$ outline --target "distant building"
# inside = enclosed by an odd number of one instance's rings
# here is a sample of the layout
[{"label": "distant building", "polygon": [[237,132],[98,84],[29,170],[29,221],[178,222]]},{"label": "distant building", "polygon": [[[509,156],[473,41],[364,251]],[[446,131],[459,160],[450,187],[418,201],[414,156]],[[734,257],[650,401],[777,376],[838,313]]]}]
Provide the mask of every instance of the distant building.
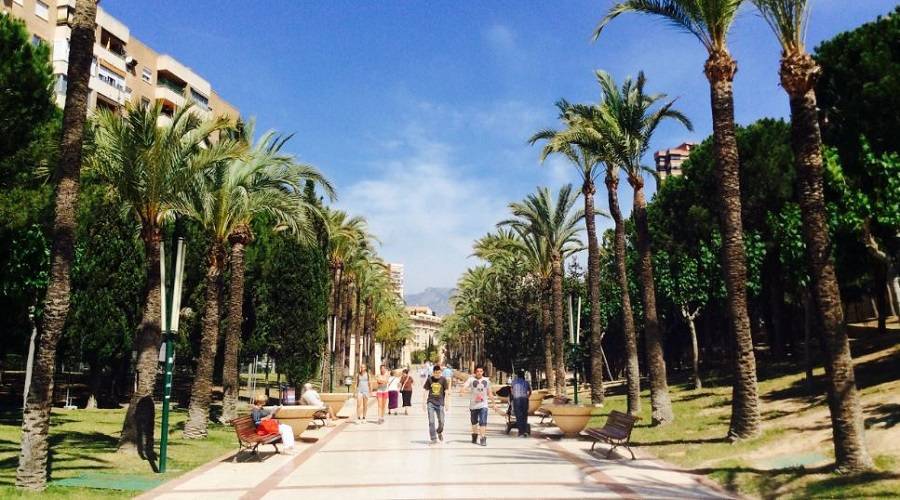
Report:
[{"label": "distant building", "polygon": [[[238,110],[220,97],[207,80],[171,56],[159,53],[131,35],[129,28],[99,6],[97,10],[95,41],[89,86],[88,111],[103,108],[117,110],[130,100],[145,105],[160,102],[164,113],[169,116],[189,102],[195,103],[192,111],[204,117],[225,115],[231,118],[239,117]],[[54,88],[57,104],[62,108],[65,102],[69,56],[69,44],[75,0],[1,0],[0,11],[23,21],[35,44],[45,44],[50,48],[55,84]],[[184,43],[195,43],[185,38]]]},{"label": "distant building", "polygon": [[[412,352],[424,350],[430,345],[438,346],[440,343],[440,332],[443,321],[443,318],[434,313],[432,309],[426,306],[409,306],[406,309],[410,319],[413,332],[413,337],[403,346],[401,354],[401,365],[406,366],[411,365],[411,356]],[[437,349],[438,356],[441,350]],[[432,361],[442,361],[437,359]]]},{"label": "distant building", "polygon": [[685,142],[674,148],[657,151],[654,155],[656,170],[661,181],[670,176],[678,176],[682,174],[681,166],[688,157],[691,151],[696,145],[695,143]]},{"label": "distant building", "polygon": [[404,264],[390,263],[388,265],[390,276],[394,289],[402,302],[404,299],[404,280],[405,282]]}]

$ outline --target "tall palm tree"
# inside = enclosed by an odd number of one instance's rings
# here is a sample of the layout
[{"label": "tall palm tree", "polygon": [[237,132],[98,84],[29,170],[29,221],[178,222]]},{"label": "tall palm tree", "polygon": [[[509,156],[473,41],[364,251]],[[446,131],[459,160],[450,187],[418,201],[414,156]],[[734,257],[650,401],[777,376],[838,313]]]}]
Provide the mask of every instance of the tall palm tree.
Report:
[{"label": "tall palm tree", "polygon": [[733,440],[757,435],[760,431],[760,415],[756,366],[747,305],[746,276],[746,259],[743,240],[738,153],[734,127],[733,81],[738,66],[728,52],[727,36],[743,0],[624,0],[611,8],[595,30],[594,35],[595,40],[610,22],[623,13],[634,12],[661,17],[677,27],[695,36],[709,53],[704,69],[710,88],[717,184],[723,240],[723,265],[726,285],[729,326],[734,339],[735,379],[733,389],[731,421],[728,434]]},{"label": "tall palm tree", "polygon": [[840,470],[857,471],[871,468],[873,463],[865,444],[863,418],[856,387],[852,361],[831,249],[823,191],[823,176],[822,143],[818,120],[815,86],[821,69],[805,48],[805,35],[809,6],[807,0],[753,0],[779,40],[782,50],[780,73],[781,83],[789,97],[791,112],[792,144],[798,178],[799,201],[803,223],[803,234],[809,263],[814,303],[825,341],[827,393],[832,423],[836,463]]},{"label": "tall palm tree", "polygon": [[160,250],[163,222],[172,215],[172,204],[195,174],[234,156],[229,148],[213,146],[215,137],[230,125],[226,118],[203,120],[187,106],[176,111],[170,120],[162,120],[161,104],[148,107],[132,102],[120,113],[103,110],[98,112],[95,137],[96,147],[91,160],[91,169],[112,186],[140,224],[140,235],[145,250],[147,279],[142,320],[133,342],[133,349],[137,352],[135,388],[126,415],[119,443],[119,451],[138,451],[142,445],[136,411],[140,401],[151,401],[157,375],[158,351],[161,339],[160,310],[161,301]]},{"label": "tall palm tree", "polygon": [[[309,241],[315,240],[311,219],[317,216],[317,208],[309,204],[301,193],[306,180],[311,179],[331,188],[318,171],[310,166],[297,164],[291,156],[279,152],[286,138],[281,138],[272,133],[265,134],[251,151],[247,150],[252,132],[246,129],[236,134],[225,134],[214,146],[234,150],[234,157],[197,174],[172,205],[175,211],[196,221],[208,236],[208,247],[205,297],[200,352],[192,386],[188,416],[183,435],[188,438],[201,438],[207,436],[207,425],[212,392],[212,377],[219,330],[219,303],[221,295],[221,274],[226,265],[229,243],[234,243],[231,254],[237,254],[239,261],[232,269],[232,274],[242,276],[243,247],[253,235],[249,230],[249,222],[263,213],[271,218],[277,228],[287,230]],[[231,318],[238,338],[241,308],[233,311],[237,318]]]},{"label": "tall palm tree", "polygon": [[[315,208],[307,206],[310,201],[305,197],[298,203],[299,191],[294,186],[305,185],[308,180],[321,187],[329,199],[334,199],[334,190],[328,180],[312,166],[296,163],[291,155],[286,154],[281,150],[290,137],[280,137],[271,132],[263,135],[246,155],[233,161],[229,168],[235,172],[234,184],[227,195],[229,205],[227,225],[231,228],[226,240],[230,246],[230,274],[223,368],[223,405],[222,420],[227,422],[237,417],[237,407],[239,384],[238,358],[240,349],[244,288],[244,251],[254,238],[250,223],[260,214],[272,215],[276,224],[274,230],[288,229],[307,239],[311,239],[315,228],[309,222],[319,217]],[[253,125],[238,126],[235,131],[239,140],[249,147],[253,136]]]},{"label": "tall palm tree", "polygon": [[564,394],[566,389],[566,371],[564,349],[563,281],[565,257],[583,249],[578,237],[580,230],[579,224],[584,215],[582,209],[572,210],[579,194],[573,191],[570,183],[561,188],[554,199],[549,189],[542,187],[536,193],[528,195],[522,202],[511,203],[509,206],[514,218],[500,222],[497,226],[510,226],[521,231],[531,233],[540,238],[550,257],[551,267],[551,316],[553,320],[554,359],[557,370],[556,390],[558,394]]},{"label": "tall palm tree", "polygon": [[647,95],[644,91],[645,79],[643,72],[639,73],[637,80],[626,79],[620,90],[610,74],[603,71],[596,71],[603,95],[603,103],[599,108],[599,119],[592,122],[606,143],[605,149],[614,163],[622,167],[634,192],[632,214],[635,225],[638,255],[638,269],[641,283],[648,367],[650,372],[652,417],[653,424],[665,424],[675,420],[667,385],[665,361],[656,307],[655,284],[653,275],[651,246],[647,216],[646,201],[643,191],[644,183],[641,159],[648,149],[652,135],[663,120],[674,119],[692,129],[690,121],[680,112],[673,108],[674,100],[669,101],[654,109],[657,103],[667,98],[664,94]]},{"label": "tall palm tree", "polygon": [[[600,271],[599,248],[597,237],[595,215],[599,212],[595,209],[594,196],[596,189],[596,179],[603,170],[601,163],[602,159],[595,150],[586,149],[573,140],[569,135],[552,129],[545,129],[532,136],[529,141],[532,145],[541,140],[547,141],[541,152],[542,163],[550,154],[560,154],[566,157],[579,173],[582,181],[581,191],[584,202],[585,224],[587,232],[588,246],[588,301],[590,305],[591,353],[591,376],[590,385],[592,402],[596,404],[604,401],[603,381],[603,359],[601,343],[603,336],[600,307],[599,278]],[[568,131],[578,127],[580,121],[572,114],[572,106],[563,99],[555,103],[560,112],[559,117]]]},{"label": "tall palm tree", "polygon": [[85,124],[87,117],[87,102],[90,91],[88,87],[95,35],[96,0],[77,0],[71,28],[70,48],[67,78],[68,84],[63,119],[60,156],[55,173],[57,184],[55,199],[55,214],[52,236],[50,277],[44,301],[44,316],[34,358],[31,386],[27,388],[27,396],[22,421],[21,448],[16,475],[16,487],[32,490],[44,490],[47,479],[48,439],[57,347],[68,315],[71,283],[70,272],[74,257],[76,218]]}]

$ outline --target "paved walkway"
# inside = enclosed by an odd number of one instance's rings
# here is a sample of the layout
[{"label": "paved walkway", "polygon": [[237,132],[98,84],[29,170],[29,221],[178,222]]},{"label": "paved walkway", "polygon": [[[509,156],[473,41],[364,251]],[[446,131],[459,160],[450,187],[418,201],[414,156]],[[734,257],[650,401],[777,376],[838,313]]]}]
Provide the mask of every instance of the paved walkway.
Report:
[{"label": "paved walkway", "polygon": [[466,395],[453,395],[445,432],[445,443],[436,446],[429,443],[425,413],[418,393],[409,416],[388,416],[384,424],[343,422],[336,427],[308,433],[321,438],[315,443],[301,443],[297,455],[271,455],[261,462],[232,463],[223,457],[186,476],[172,481],[146,494],[141,498],[180,499],[304,499],[336,498],[341,500],[387,498],[727,498],[724,493],[695,476],[672,469],[654,460],[601,460],[587,453],[590,443],[574,440],[527,439],[504,435],[505,421],[502,415],[492,412],[489,423],[487,448],[471,444]]}]

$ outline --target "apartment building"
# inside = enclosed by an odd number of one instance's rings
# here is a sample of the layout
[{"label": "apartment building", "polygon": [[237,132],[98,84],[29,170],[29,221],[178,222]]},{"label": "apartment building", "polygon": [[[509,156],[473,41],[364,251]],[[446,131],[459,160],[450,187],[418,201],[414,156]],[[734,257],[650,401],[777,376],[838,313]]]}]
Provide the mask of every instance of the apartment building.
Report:
[{"label": "apartment building", "polygon": [[664,180],[667,176],[677,176],[682,174],[681,166],[687,159],[691,151],[696,145],[695,143],[685,142],[676,147],[657,151],[654,156],[657,171],[660,181]]},{"label": "apartment building", "polygon": [[388,267],[391,281],[395,292],[401,301],[403,301],[405,297],[404,295],[405,291],[405,272],[403,264],[395,263],[389,263]]},{"label": "apartment building", "polygon": [[[88,105],[89,110],[100,108],[117,109],[132,100],[147,105],[154,102],[161,102],[165,114],[170,115],[189,102],[194,102],[194,110],[204,116],[223,115],[238,118],[238,110],[218,95],[207,80],[171,56],[158,53],[130,34],[128,27],[98,7],[94,55],[89,86],[91,90]],[[71,22],[74,15],[75,0],[0,0],[0,11],[24,21],[34,44],[42,43],[51,46],[53,69],[56,80],[55,93],[58,105],[63,107],[65,100]]]},{"label": "apartment building", "polygon": [[[411,356],[412,352],[424,350],[430,345],[438,346],[440,343],[440,333],[443,322],[443,318],[434,313],[432,309],[426,306],[408,306],[406,310],[410,320],[413,333],[413,337],[405,343],[401,351],[401,365],[406,366],[411,365]],[[442,352],[439,348],[438,353]]]}]

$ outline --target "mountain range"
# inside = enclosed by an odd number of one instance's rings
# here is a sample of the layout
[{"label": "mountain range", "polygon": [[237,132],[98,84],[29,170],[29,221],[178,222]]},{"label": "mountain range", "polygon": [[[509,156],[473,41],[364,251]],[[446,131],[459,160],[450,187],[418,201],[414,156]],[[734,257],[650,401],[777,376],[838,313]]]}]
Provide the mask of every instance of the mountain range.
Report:
[{"label": "mountain range", "polygon": [[417,305],[428,306],[437,314],[441,316],[446,316],[452,312],[452,307],[450,304],[450,299],[456,288],[428,287],[423,292],[406,295],[406,304],[412,306]]}]

